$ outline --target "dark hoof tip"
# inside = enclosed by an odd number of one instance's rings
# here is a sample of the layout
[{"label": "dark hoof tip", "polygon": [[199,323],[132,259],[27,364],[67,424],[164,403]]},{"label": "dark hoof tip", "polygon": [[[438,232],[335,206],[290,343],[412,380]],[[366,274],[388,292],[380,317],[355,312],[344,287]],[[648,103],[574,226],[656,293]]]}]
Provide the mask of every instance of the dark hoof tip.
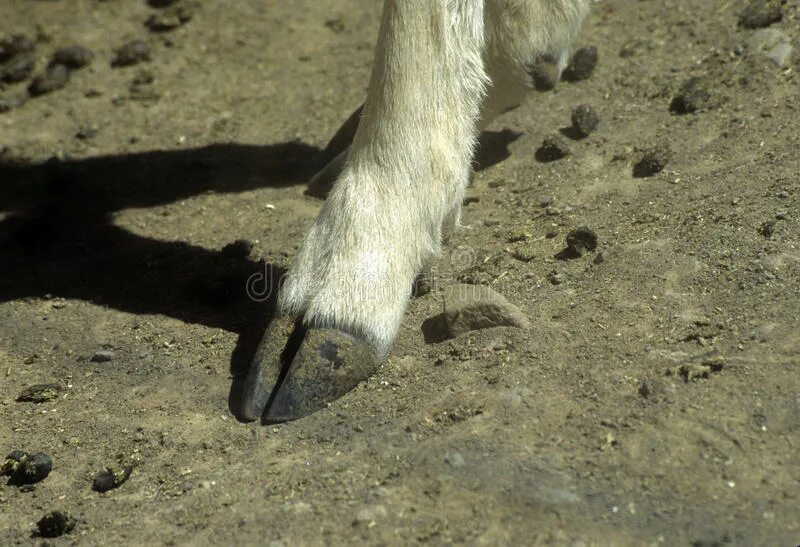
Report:
[{"label": "dark hoof tip", "polygon": [[307,328],[289,317],[277,317],[269,326],[260,345],[247,378],[243,406],[240,412],[243,418],[253,420],[261,418],[265,423],[281,422],[301,418],[325,407],[351,390],[377,370],[379,362],[376,352],[367,342],[336,329]]}]

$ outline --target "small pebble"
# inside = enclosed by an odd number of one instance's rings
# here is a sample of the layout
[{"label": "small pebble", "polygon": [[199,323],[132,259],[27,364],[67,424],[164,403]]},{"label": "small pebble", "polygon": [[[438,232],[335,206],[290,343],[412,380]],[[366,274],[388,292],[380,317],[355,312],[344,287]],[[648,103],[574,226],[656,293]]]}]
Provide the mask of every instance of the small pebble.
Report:
[{"label": "small pebble", "polygon": [[127,481],[132,472],[132,466],[125,466],[117,470],[108,467],[104,470],[98,473],[93,481],[92,489],[98,492],[105,492],[117,488]]},{"label": "small pebble", "polygon": [[141,62],[150,60],[150,48],[148,44],[141,40],[137,39],[128,42],[115,50],[112,62],[112,66],[117,67],[121,67],[135,65]]},{"label": "small pebble", "polygon": [[679,115],[697,112],[708,108],[710,104],[711,96],[708,90],[708,82],[701,78],[697,77],[692,77],[683,84],[678,93],[672,100],[670,106],[670,111]]},{"label": "small pebble", "polygon": [[740,27],[751,29],[766,27],[782,20],[783,15],[781,6],[779,0],[752,0],[740,14],[738,23]]},{"label": "small pebble", "polygon": [[50,538],[59,537],[72,531],[76,525],[76,521],[69,513],[58,511],[53,511],[40,519],[37,523],[38,532],[40,536]]},{"label": "small pebble", "polygon": [[64,65],[71,69],[79,69],[90,63],[93,57],[92,52],[82,46],[76,45],[65,47],[59,49],[54,53],[52,62]]},{"label": "small pebble", "polygon": [[96,136],[99,130],[95,127],[85,127],[80,129],[76,132],[75,137],[80,140],[87,140],[92,138]]},{"label": "small pebble", "polygon": [[598,52],[596,46],[587,46],[577,50],[573,56],[571,62],[564,71],[562,78],[567,81],[574,82],[588,79],[592,74],[598,62]]},{"label": "small pebble", "polygon": [[35,78],[28,88],[30,95],[35,96],[39,96],[63,88],[69,80],[70,76],[70,71],[65,65],[59,64],[51,64],[46,68],[44,73]]},{"label": "small pebble", "polygon": [[649,177],[662,171],[669,161],[671,157],[671,150],[665,145],[658,145],[645,151],[639,160],[635,165],[633,171],[633,176],[639,178]]},{"label": "small pebble", "polygon": [[561,159],[570,155],[570,151],[566,142],[561,136],[553,134],[545,138],[536,153],[536,160],[543,162],[551,162]]},{"label": "small pebble", "polygon": [[177,4],[157,13],[153,13],[147,20],[146,25],[151,32],[163,32],[172,30],[185,24],[191,20],[193,13],[190,7],[184,4]]},{"label": "small pebble", "polygon": [[46,384],[37,384],[23,389],[19,394],[16,399],[17,402],[26,402],[41,403],[57,399],[64,390],[63,386],[57,383],[50,383]]},{"label": "small pebble", "polygon": [[0,81],[7,83],[12,83],[19,82],[26,79],[33,71],[35,64],[32,58],[23,58],[15,59],[0,68]]},{"label": "small pebble", "polygon": [[599,121],[597,114],[591,106],[587,104],[583,104],[573,109],[571,116],[572,128],[576,135],[582,138],[587,136],[597,128]]},{"label": "small pebble", "polygon": [[98,363],[108,362],[114,359],[114,352],[110,350],[97,350],[92,356],[90,361]]}]

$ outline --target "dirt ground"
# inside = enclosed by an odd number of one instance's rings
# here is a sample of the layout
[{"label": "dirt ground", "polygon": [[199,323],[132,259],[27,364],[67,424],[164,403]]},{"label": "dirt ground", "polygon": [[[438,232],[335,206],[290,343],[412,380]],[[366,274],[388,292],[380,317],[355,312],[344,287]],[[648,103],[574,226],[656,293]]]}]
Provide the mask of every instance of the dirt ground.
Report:
[{"label": "dirt ground", "polygon": [[[1,0],[0,36],[21,33],[36,38],[36,74],[59,46],[82,44],[95,54],[89,66],[75,71],[64,88],[21,102],[30,78],[0,88],[8,112],[0,112],[0,451],[47,452],[54,470],[32,490],[0,482],[0,545],[39,543],[35,522],[50,510],[67,511],[78,520],[74,530],[51,544],[367,544],[792,545],[800,543],[800,83],[800,2],[783,2],[783,20],[772,25],[795,46],[794,56],[780,67],[757,48],[761,31],[737,25],[744,2],[724,0],[600,0],[576,45],[597,45],[600,60],[592,78],[540,93],[490,126],[464,210],[465,229],[454,233],[436,267],[435,291],[411,301],[397,342],[378,374],[329,407],[298,422],[266,426],[238,421],[231,410],[255,344],[272,314],[272,298],[258,282],[281,275],[322,203],[302,193],[320,152],[340,123],[363,100],[381,9],[377,0],[203,1],[177,29],[153,33],[144,24],[157,10],[141,0]],[[441,343],[426,343],[420,325],[441,309],[441,288],[459,280],[490,285],[526,312],[533,327],[484,329]],[[671,100],[690,76],[703,76],[708,94],[700,111],[682,115],[670,111]],[[570,229],[586,225],[599,236],[598,250],[567,261],[556,258]],[[600,117],[599,129],[583,140],[569,139],[570,111],[582,102],[592,105]],[[633,178],[633,166],[645,149],[661,144],[672,151],[664,170],[647,178]],[[111,67],[114,49],[137,37],[150,46],[150,60],[130,67]],[[97,471],[129,463],[134,472],[119,488],[100,494],[90,488]],[[545,136],[562,131],[572,154],[555,162],[536,161],[536,152]],[[55,399],[38,404],[16,400],[24,387],[55,382],[64,387]]]}]

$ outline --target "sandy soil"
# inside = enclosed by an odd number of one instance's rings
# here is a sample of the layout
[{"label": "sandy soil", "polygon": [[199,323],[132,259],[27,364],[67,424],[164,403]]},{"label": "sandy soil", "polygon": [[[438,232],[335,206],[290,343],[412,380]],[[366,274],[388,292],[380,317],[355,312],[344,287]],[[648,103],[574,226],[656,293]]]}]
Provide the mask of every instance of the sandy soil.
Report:
[{"label": "sandy soil", "polygon": [[[35,522],[49,510],[69,511],[78,520],[75,529],[52,544],[368,544],[793,545],[800,542],[800,212],[799,2],[783,2],[783,20],[771,26],[795,45],[794,58],[780,68],[756,48],[761,31],[736,25],[743,3],[723,0],[600,0],[577,45],[596,44],[601,59],[592,78],[538,94],[490,127],[462,220],[471,227],[453,235],[437,267],[437,289],[411,302],[397,344],[377,375],[325,410],[293,423],[266,427],[237,421],[230,409],[255,343],[271,315],[272,301],[248,298],[247,279],[261,271],[271,278],[285,269],[322,202],[302,194],[319,152],[341,122],[363,100],[380,10],[377,0],[207,1],[195,7],[192,19],[170,32],[150,32],[143,23],[157,10],[138,0],[2,0],[0,33],[35,36],[37,74],[58,47],[80,43],[95,55],[61,90],[20,102],[30,78],[0,90],[9,110],[0,114],[0,449],[50,453],[54,471],[32,491],[0,482],[0,545],[37,543]],[[527,313],[532,329],[489,328],[441,343],[426,343],[420,326],[441,308],[441,288],[459,279],[489,284]],[[571,108],[591,104],[601,118],[598,130],[582,141],[566,138],[572,155],[546,164],[535,159],[543,138],[569,126]],[[680,116],[669,111],[672,98],[690,76],[705,76],[709,99],[701,111]],[[568,231],[584,224],[598,233],[599,250],[571,260],[556,259]],[[634,179],[633,166],[645,148],[668,145],[672,156],[661,173]],[[132,38],[149,43],[151,60],[131,67],[111,67],[113,50]],[[134,465],[129,481],[102,495],[91,489],[92,479],[104,466]],[[39,404],[15,400],[24,387],[53,381],[65,387],[56,399]],[[254,248],[227,247],[243,238]]]}]

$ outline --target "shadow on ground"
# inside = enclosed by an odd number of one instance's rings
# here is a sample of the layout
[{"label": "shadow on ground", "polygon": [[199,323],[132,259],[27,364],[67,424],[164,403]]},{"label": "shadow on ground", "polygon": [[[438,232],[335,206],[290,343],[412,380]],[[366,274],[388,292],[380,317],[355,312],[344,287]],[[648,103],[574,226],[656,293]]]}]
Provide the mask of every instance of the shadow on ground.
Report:
[{"label": "shadow on ground", "polygon": [[[234,378],[229,403],[235,414],[242,380],[260,338],[273,314],[275,288],[283,272],[280,266],[251,260],[244,253],[213,251],[179,241],[165,242],[131,233],[111,223],[111,213],[130,207],[148,207],[173,202],[206,192],[224,193],[290,185],[307,182],[318,163],[319,149],[299,142],[263,146],[224,144],[189,150],[163,151],[75,160],[52,160],[39,164],[0,161],[0,211],[7,212],[0,224],[0,302],[28,298],[56,297],[78,299],[135,314],[159,314],[240,333],[229,367]],[[483,134],[481,151],[476,160],[480,169],[508,158],[508,144],[520,136],[514,132],[503,131]],[[253,281],[264,298],[252,299],[243,288]]]}]

